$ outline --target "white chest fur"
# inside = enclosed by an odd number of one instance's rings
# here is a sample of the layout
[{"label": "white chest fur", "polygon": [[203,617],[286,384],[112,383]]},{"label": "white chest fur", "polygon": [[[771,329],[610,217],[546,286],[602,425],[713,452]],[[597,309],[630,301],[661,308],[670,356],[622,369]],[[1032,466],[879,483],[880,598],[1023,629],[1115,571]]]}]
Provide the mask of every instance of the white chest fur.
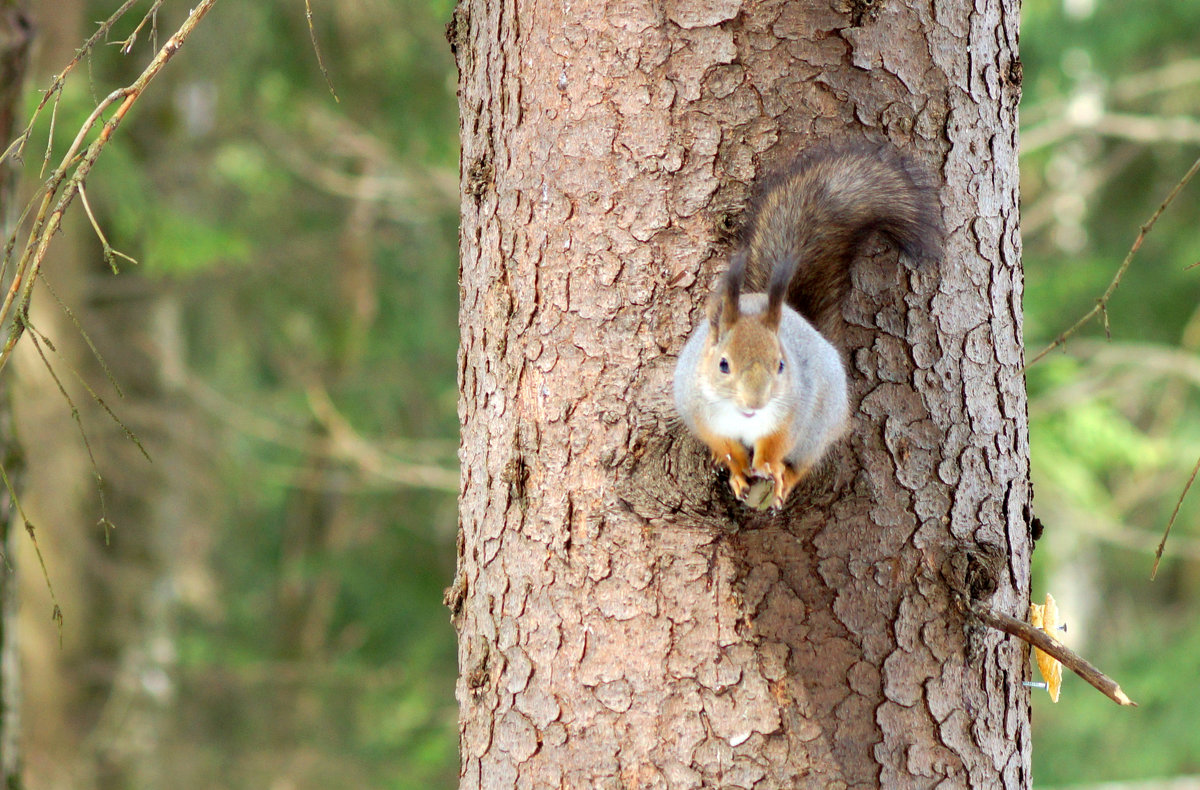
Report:
[{"label": "white chest fur", "polygon": [[777,400],[770,402],[767,406],[748,415],[737,408],[731,400],[719,400],[712,403],[708,425],[715,434],[738,440],[748,447],[753,447],[761,438],[778,430],[782,417]]}]

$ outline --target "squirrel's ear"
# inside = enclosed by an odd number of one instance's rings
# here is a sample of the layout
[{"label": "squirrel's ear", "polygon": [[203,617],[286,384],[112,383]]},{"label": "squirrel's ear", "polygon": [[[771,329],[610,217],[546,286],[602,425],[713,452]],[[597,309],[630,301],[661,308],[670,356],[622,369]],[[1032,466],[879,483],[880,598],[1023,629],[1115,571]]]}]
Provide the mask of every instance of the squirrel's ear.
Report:
[{"label": "squirrel's ear", "polygon": [[722,280],[720,289],[710,304],[708,315],[713,330],[719,336],[728,331],[736,322],[740,316],[740,294],[746,266],[746,255],[744,251],[739,251],[732,256],[729,268]]},{"label": "squirrel's ear", "polygon": [[769,284],[767,305],[761,320],[766,327],[773,332],[777,331],[781,322],[782,308],[787,292],[792,273],[797,267],[793,266],[776,266]]}]

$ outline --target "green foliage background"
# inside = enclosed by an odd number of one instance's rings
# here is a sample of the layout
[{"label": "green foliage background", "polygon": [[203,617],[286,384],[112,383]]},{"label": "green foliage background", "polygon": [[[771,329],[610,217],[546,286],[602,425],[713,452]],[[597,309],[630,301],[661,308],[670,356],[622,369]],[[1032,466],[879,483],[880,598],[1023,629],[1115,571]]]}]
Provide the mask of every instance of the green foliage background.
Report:
[{"label": "green foliage background", "polygon": [[[454,469],[456,444],[457,128],[453,65],[443,35],[452,0],[314,4],[314,25],[340,101],[333,101],[313,57],[302,4],[290,0],[220,4],[137,108],[89,180],[89,196],[112,243],[141,262],[121,276],[145,277],[182,303],[191,391],[204,392],[220,449],[211,462],[211,563],[218,586],[209,600],[183,606],[179,616],[178,702],[170,736],[194,786],[259,786],[271,760],[312,760],[312,787],[452,788],[456,775],[455,647],[441,592],[453,577],[456,518],[453,491],[406,486],[315,450],[323,436],[312,394],[324,392],[355,431],[394,461]],[[1107,309],[1111,342],[1098,321],[1028,371],[1037,513],[1047,526],[1035,556],[1035,598],[1054,592],[1074,629],[1068,640],[1121,682],[1142,707],[1122,711],[1070,676],[1057,706],[1035,692],[1035,779],[1041,785],[1200,772],[1193,689],[1200,670],[1196,593],[1200,578],[1196,496],[1185,501],[1158,581],[1147,581],[1153,549],[1200,451],[1198,271],[1185,268],[1200,259],[1199,183],[1184,192],[1150,234]],[[1180,118],[1200,129],[1199,4],[1165,0],[1026,0],[1021,43],[1025,77],[1023,183],[1027,340],[1031,355],[1092,306],[1110,280],[1142,224],[1200,152],[1200,134],[1178,132]],[[108,47],[91,60],[90,84],[74,82],[59,115],[61,129],[87,115],[96,92],[133,77],[142,62]],[[322,585],[333,600],[315,647],[294,644],[286,591]],[[342,536],[305,543],[308,522],[355,525]],[[92,19],[110,14],[113,2],[91,0]],[[169,31],[181,12],[167,4],[160,27]],[[1112,118],[1144,120],[1136,136]],[[111,36],[118,41],[137,23],[131,16]]]},{"label": "green foliage background", "polygon": [[[1200,773],[1200,745],[1194,689],[1200,673],[1200,624],[1195,592],[1200,578],[1196,491],[1183,502],[1156,581],[1149,581],[1155,548],[1200,454],[1200,417],[1195,370],[1200,338],[1200,270],[1187,268],[1200,259],[1200,182],[1192,182],[1164,212],[1129,267],[1107,308],[1107,326],[1100,318],[1028,371],[1035,509],[1047,528],[1034,556],[1034,599],[1050,591],[1064,608],[1070,630],[1064,639],[1119,681],[1141,707],[1121,710],[1069,673],[1057,706],[1039,692],[1034,697],[1034,751],[1035,787]],[[1025,81],[1022,109],[1022,183],[1027,359],[1090,309],[1107,287],[1144,224],[1200,155],[1200,45],[1200,5],[1159,0],[1136,4],[1114,0],[1025,0],[1021,44]]]},{"label": "green foliage background", "polygon": [[[457,116],[453,64],[441,30],[453,7],[450,0],[313,4],[313,23],[339,99],[332,98],[314,56],[302,2],[219,3],[137,107],[89,179],[88,196],[112,244],[138,261],[119,276],[144,278],[182,304],[190,391],[207,414],[219,449],[204,461],[210,489],[210,562],[217,588],[179,612],[175,703],[162,748],[171,754],[180,787],[267,787],[280,766],[310,787],[448,788],[457,784],[456,649],[442,594],[454,574],[457,320]],[[407,486],[328,454],[312,392],[325,395],[348,425],[390,464],[424,464],[450,471],[449,489]],[[64,129],[80,122],[108,86],[128,83],[144,64],[145,30],[132,57],[105,46],[90,60],[87,80],[72,81],[56,122]],[[168,2],[159,15],[160,43],[187,11]],[[118,22],[110,39],[123,40],[142,17],[139,13]],[[105,18],[116,4],[93,0],[89,18]],[[303,645],[295,633],[315,626],[320,632]]]}]

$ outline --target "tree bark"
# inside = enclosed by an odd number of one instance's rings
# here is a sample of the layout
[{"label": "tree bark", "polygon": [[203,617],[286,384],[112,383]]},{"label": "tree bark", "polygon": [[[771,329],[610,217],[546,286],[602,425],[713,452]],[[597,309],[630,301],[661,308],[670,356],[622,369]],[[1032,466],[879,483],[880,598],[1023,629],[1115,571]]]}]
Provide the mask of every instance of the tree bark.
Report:
[{"label": "tree bark", "polygon": [[[1030,751],[1026,651],[1011,639],[965,619],[961,606],[975,596],[1019,617],[1028,612],[1029,496],[1017,203],[1018,2],[823,3],[462,0],[448,31],[460,68],[462,160],[460,415],[462,423],[459,572],[447,596],[460,637],[461,787],[1028,787]],[[888,138],[939,174],[947,242],[940,263],[901,262],[881,245],[855,268],[845,344],[855,407],[851,431],[826,468],[802,485],[783,514],[757,514],[730,500],[725,482],[707,468],[703,448],[670,419],[670,367],[726,262],[730,238],[753,181],[819,138]]]}]

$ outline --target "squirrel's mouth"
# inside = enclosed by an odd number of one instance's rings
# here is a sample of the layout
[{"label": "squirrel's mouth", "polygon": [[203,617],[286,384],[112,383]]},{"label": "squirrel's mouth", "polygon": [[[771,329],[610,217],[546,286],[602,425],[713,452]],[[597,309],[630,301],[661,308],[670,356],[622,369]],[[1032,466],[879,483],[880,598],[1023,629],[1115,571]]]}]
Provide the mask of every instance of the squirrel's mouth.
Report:
[{"label": "squirrel's mouth", "polygon": [[740,413],[743,417],[749,418],[753,418],[756,414],[758,410],[752,409],[748,410],[741,410]]}]

